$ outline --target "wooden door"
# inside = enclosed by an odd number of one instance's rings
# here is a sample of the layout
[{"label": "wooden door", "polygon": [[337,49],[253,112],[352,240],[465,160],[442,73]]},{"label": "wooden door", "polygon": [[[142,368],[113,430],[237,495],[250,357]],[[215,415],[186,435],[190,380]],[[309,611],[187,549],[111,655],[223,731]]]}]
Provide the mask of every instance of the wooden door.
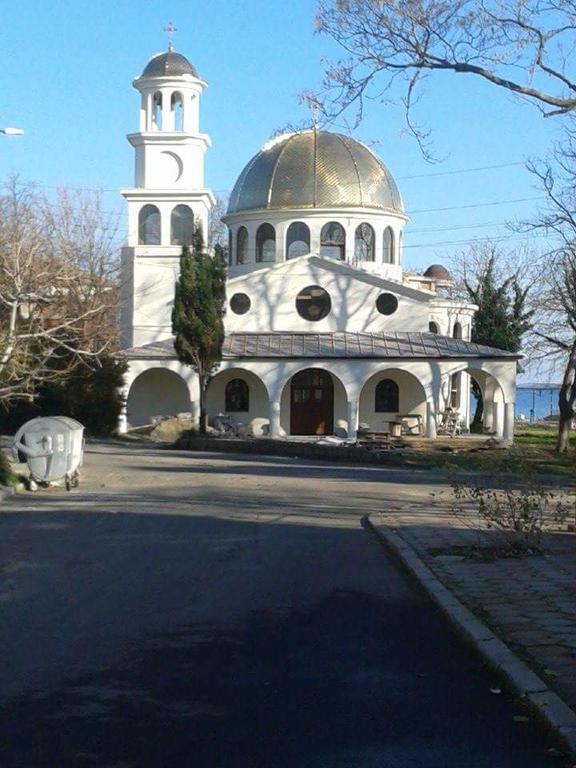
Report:
[{"label": "wooden door", "polygon": [[334,412],[334,390],[332,378],[329,373],[319,369],[308,369],[295,375],[291,382],[291,417],[290,432],[294,435],[324,435],[333,434]]}]

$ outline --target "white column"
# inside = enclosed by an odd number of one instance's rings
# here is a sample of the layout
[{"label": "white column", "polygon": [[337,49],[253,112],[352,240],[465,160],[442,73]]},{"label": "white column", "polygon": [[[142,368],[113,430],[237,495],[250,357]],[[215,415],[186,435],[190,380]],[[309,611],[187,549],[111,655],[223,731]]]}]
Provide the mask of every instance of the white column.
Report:
[{"label": "white column", "polygon": [[280,432],[280,401],[274,401],[270,403],[269,412],[269,437],[273,439],[278,439]]},{"label": "white column", "polygon": [[497,438],[502,438],[504,434],[504,403],[500,401],[493,402],[493,430]]},{"label": "white column", "polygon": [[436,439],[437,435],[436,415],[434,402],[429,399],[426,403],[426,437],[432,439]]},{"label": "white column", "polygon": [[514,436],[514,427],[515,405],[516,404],[507,402],[504,405],[504,414],[503,437],[504,441],[512,443]]},{"label": "white column", "polygon": [[348,438],[356,439],[359,425],[359,401],[355,397],[348,400]]},{"label": "white column", "polygon": [[117,428],[117,432],[119,435],[126,434],[128,430],[127,411],[127,404],[129,391],[129,387],[122,388],[121,394],[123,398],[123,404],[118,417]]}]

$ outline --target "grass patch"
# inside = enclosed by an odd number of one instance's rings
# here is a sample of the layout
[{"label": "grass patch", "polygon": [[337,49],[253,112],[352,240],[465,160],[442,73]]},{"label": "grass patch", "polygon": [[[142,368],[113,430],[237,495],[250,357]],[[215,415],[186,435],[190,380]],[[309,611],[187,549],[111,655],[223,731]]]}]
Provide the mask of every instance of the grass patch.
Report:
[{"label": "grass patch", "polygon": [[5,486],[14,485],[17,481],[17,477],[12,471],[11,465],[9,460],[2,450],[0,448],[0,484]]},{"label": "grass patch", "polygon": [[449,446],[439,449],[431,444],[425,449],[414,454],[413,461],[422,466],[432,466],[448,470],[457,470],[485,472],[507,472],[514,474],[522,465],[538,475],[551,474],[563,476],[569,479],[576,479],[576,451],[572,446],[566,454],[557,454],[555,450],[557,434],[554,428],[527,427],[516,430],[514,447],[509,448],[472,444],[467,446],[465,440],[454,440],[452,451]]}]

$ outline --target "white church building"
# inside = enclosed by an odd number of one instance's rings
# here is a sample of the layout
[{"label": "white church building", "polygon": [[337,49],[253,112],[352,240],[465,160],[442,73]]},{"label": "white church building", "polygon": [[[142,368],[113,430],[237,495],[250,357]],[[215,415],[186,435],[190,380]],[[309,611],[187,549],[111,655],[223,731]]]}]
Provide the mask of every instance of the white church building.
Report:
[{"label": "white church building", "polygon": [[[223,359],[210,384],[207,397],[209,417],[231,416],[251,435],[273,437],[334,435],[355,438],[359,428],[394,432],[394,427],[435,438],[448,413],[468,425],[470,376],[482,387],[485,403],[484,429],[509,442],[513,437],[517,355],[472,343],[469,339],[475,306],[450,298],[451,277],[443,266],[433,265],[421,275],[407,274],[403,268],[403,231],[408,221],[397,185],[384,164],[369,148],[347,136],[318,129],[280,136],[268,143],[248,161],[234,186],[224,221],[229,229],[229,261]],[[135,152],[135,187],[122,190],[128,209],[128,239],[122,253],[122,348],[129,367],[125,381],[126,408],[121,418],[120,431],[150,423],[153,416],[199,411],[196,372],[177,361],[171,336],[171,313],[182,245],[189,243],[194,224],[200,224],[206,237],[214,197],[204,181],[204,156],[211,139],[200,131],[200,97],[207,86],[187,58],[171,50],[153,57],[133,84],[141,96],[139,131],[127,137]]]}]

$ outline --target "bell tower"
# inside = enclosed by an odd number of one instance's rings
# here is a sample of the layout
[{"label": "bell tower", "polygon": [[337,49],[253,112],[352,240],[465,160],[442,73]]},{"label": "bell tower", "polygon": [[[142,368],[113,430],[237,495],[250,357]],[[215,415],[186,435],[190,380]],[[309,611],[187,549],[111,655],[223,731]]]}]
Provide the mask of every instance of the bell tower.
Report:
[{"label": "bell tower", "polygon": [[[170,313],[182,245],[190,244],[194,226],[199,225],[207,239],[209,215],[215,201],[213,193],[204,187],[204,156],[211,143],[208,135],[200,132],[200,98],[207,85],[186,57],[174,51],[170,40],[168,51],[153,56],[132,84],[140,95],[139,131],[127,137],[135,153],[134,187],[120,190],[128,205],[128,225],[127,246],[122,250],[123,274],[122,347],[127,349],[171,336]],[[175,29],[170,27],[166,30],[170,33]]]}]

